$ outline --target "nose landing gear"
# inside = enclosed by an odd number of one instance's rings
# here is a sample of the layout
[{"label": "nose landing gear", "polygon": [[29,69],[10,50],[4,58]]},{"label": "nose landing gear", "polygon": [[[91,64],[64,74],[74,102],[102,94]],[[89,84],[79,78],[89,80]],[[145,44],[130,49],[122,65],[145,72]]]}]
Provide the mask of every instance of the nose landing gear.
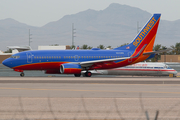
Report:
[{"label": "nose landing gear", "polygon": [[25,74],[23,72],[19,75],[22,77],[24,77]]}]

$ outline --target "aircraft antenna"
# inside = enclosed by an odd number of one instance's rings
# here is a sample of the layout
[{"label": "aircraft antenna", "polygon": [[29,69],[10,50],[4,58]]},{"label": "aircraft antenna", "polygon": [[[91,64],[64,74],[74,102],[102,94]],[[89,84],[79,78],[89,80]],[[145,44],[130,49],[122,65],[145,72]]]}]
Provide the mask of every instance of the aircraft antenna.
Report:
[{"label": "aircraft antenna", "polygon": [[30,28],[29,31],[29,47],[31,42],[33,41],[31,41],[32,37],[31,39],[32,34],[30,34]]}]

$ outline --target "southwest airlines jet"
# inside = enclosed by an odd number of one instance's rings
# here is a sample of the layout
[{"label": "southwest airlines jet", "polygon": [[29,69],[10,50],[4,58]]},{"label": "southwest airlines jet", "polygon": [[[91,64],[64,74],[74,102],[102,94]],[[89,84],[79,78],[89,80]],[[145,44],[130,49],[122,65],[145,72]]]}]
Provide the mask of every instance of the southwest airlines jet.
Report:
[{"label": "southwest airlines jet", "polygon": [[143,61],[147,59],[149,59],[155,56],[156,51],[152,51],[160,19],[161,14],[154,14],[137,35],[133,41],[129,44],[121,47],[116,48],[112,50],[103,50],[96,48],[91,49],[93,50],[43,50],[27,51],[18,53],[13,55],[9,58],[3,61],[2,64],[13,69],[15,70],[13,71],[21,72],[20,76],[24,76],[24,72],[22,71],[29,70],[44,70],[46,74],[74,74],[76,78],[81,76],[81,71],[86,71],[83,76],[89,77],[92,75],[91,70],[96,70],[109,69],[126,66],[132,64]]}]

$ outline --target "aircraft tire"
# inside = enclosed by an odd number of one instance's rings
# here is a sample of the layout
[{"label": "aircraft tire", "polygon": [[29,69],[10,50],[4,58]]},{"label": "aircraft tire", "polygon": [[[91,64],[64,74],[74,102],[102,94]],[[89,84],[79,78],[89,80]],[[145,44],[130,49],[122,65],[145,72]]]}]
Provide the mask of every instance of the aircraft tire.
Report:
[{"label": "aircraft tire", "polygon": [[75,77],[80,77],[82,75],[80,74],[74,74]]},{"label": "aircraft tire", "polygon": [[24,77],[24,73],[23,72],[19,75],[22,77]]},{"label": "aircraft tire", "polygon": [[92,73],[90,72],[86,72],[85,75],[87,77],[91,77]]}]

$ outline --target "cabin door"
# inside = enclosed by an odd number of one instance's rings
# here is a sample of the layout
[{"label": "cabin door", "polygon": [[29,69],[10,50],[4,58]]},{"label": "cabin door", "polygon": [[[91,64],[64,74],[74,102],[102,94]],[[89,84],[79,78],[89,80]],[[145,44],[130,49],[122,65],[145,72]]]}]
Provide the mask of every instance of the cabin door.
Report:
[{"label": "cabin door", "polygon": [[[131,57],[132,53],[130,52],[128,52],[128,57]],[[129,63],[132,62],[132,58],[129,58],[128,61]]]},{"label": "cabin door", "polygon": [[29,51],[27,54],[26,52],[27,58],[27,63],[32,63],[32,55]]}]

